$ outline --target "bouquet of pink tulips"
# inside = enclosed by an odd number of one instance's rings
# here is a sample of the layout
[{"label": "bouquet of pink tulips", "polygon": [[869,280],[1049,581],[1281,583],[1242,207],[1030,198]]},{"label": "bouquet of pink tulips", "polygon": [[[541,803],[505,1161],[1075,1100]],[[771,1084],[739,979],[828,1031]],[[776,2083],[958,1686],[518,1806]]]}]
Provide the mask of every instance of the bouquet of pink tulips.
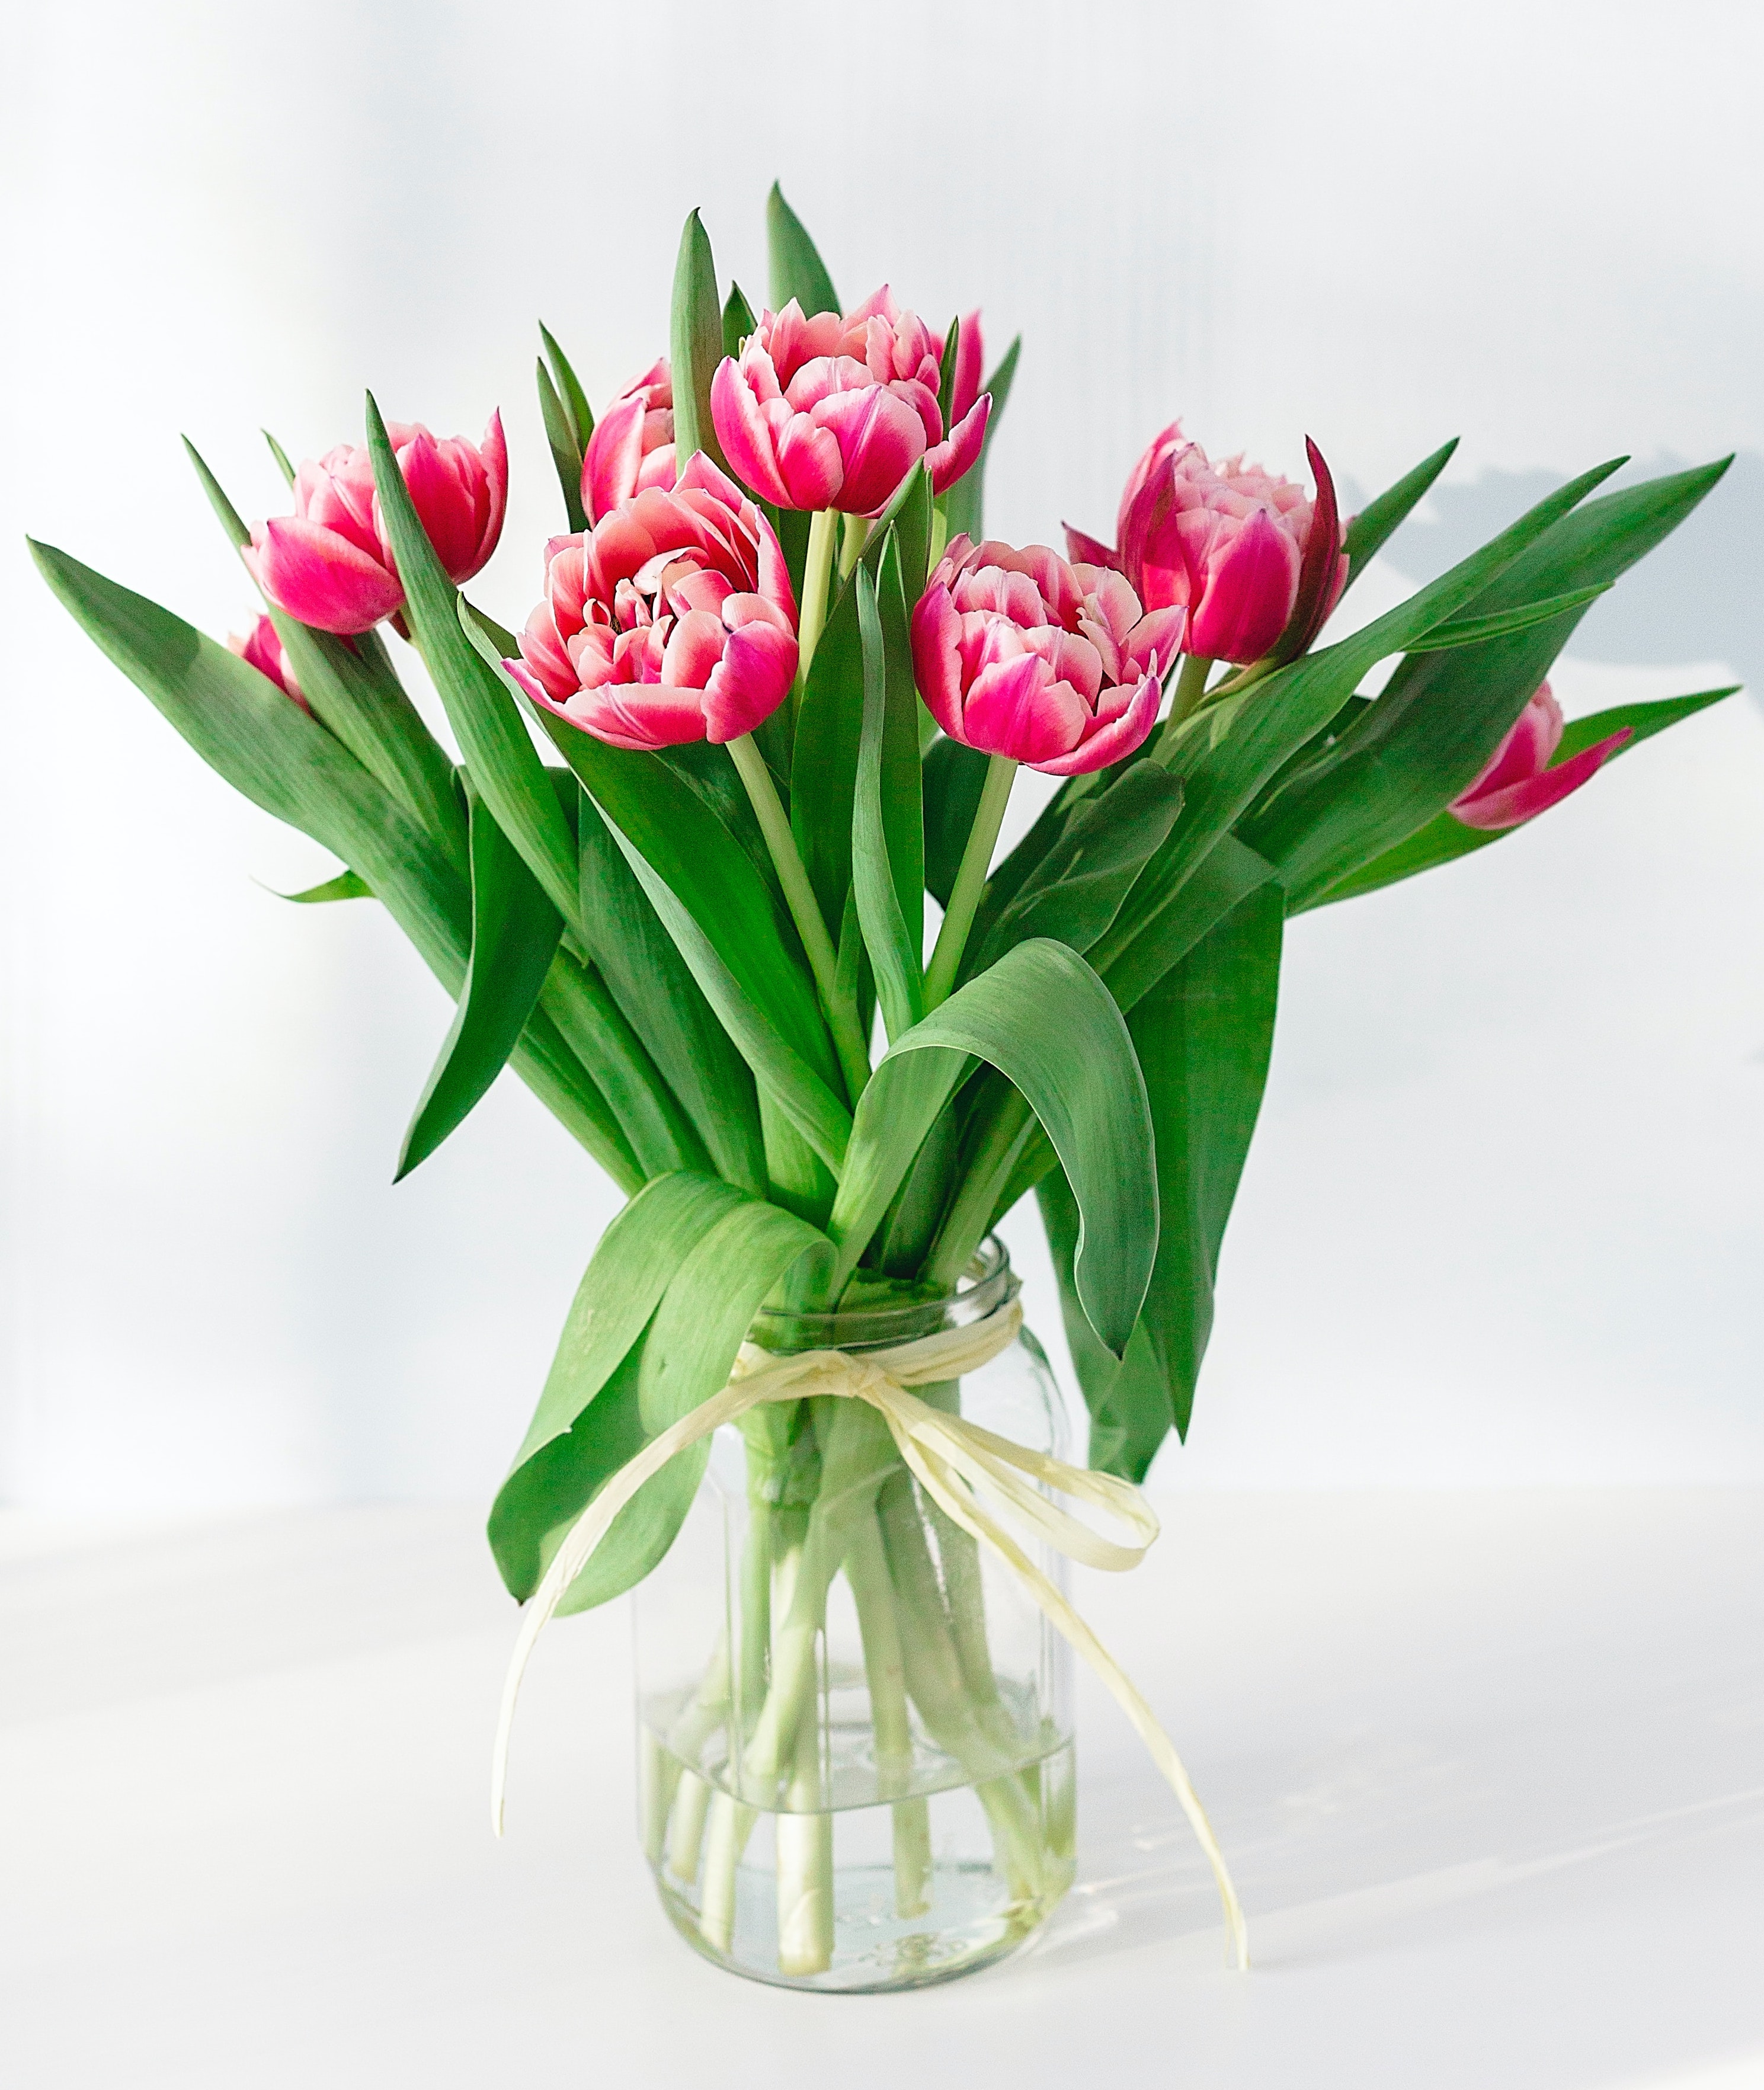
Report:
[{"label": "bouquet of pink tulips", "polygon": [[[415,1168],[511,1065],[630,1198],[589,1264],[530,1430],[494,1503],[489,1538],[509,1589],[544,1614],[604,1602],[661,1563],[691,1504],[709,1447],[695,1427],[755,1365],[743,1346],[762,1315],[845,1314],[952,1300],[1002,1215],[1033,1191],[1047,1227],[1098,1472],[1137,1483],[1170,1432],[1185,1433],[1211,1322],[1214,1271],[1267,1074],[1285,921],[1485,848],[1722,690],[1565,722],[1545,678],[1588,605],[1685,517],[1721,475],[1721,463],[1592,497],[1617,462],[1580,475],[1399,607],[1333,640],[1332,615],[1452,456],[1448,443],[1349,519],[1314,444],[1305,486],[1206,451],[1173,423],[1152,440],[1123,489],[1112,544],[1069,528],[1064,552],[985,536],[982,484],[1018,351],[986,371],[978,312],[933,329],[885,288],[845,307],[806,231],[773,190],[769,309],[720,284],[697,213],[687,220],[676,274],[669,352],[596,415],[549,333],[538,385],[566,528],[542,548],[543,595],[517,633],[461,594],[497,547],[510,465],[498,416],[477,445],[367,414],[366,440],[290,468],[293,511],[248,527],[192,451],[198,475],[267,606],[244,639],[222,644],[55,549],[36,548],[49,583],[93,638],[228,782],[334,854],[344,868],[302,901],[372,898],[410,936],[457,1006],[398,1161]],[[868,1649],[904,1645],[893,1714],[973,1774],[1011,1893],[1028,1897],[1052,1865],[991,1712],[967,1717],[923,1651],[986,1631],[958,1563],[1000,1439],[927,1472],[892,1392],[771,1398],[740,1414],[760,1569],[760,1680],[725,1746],[768,1794],[789,1790],[815,1684],[807,1656],[837,1576],[850,1580]],[[807,1979],[833,1960],[833,1920],[815,1901],[825,1854],[777,1836],[782,1968]],[[711,1827],[699,1891],[704,1937],[728,1946],[727,1876],[753,1820],[739,1793]],[[994,860],[1014,780],[1023,766],[1061,780],[1023,840]],[[892,1486],[941,1520],[933,1572],[887,1520]],[[414,653],[440,696],[456,746],[431,734],[400,678]],[[911,1795],[893,1803],[904,1898],[915,1860]],[[884,1734],[886,1662],[871,1664],[876,1735]]]}]

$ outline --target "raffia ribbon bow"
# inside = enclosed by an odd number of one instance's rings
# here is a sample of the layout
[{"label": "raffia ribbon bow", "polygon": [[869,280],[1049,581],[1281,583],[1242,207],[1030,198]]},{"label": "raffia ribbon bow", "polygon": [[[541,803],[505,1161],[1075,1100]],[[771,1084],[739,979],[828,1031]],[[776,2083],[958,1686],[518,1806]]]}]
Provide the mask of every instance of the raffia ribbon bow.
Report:
[{"label": "raffia ribbon bow", "polygon": [[[948,1516],[1009,1566],[1051,1622],[1083,1657],[1121,1706],[1177,1796],[1215,1875],[1235,1965],[1249,1965],[1246,1922],[1221,1851],[1178,1754],[1142,1695],[1065,1597],[997,1519],[1001,1512],[1020,1533],[1086,1566],[1119,1572],[1137,1566],[1159,1533],[1158,1520],[1138,1488],[1114,1476],[1077,1469],[926,1404],[910,1388],[958,1378],[993,1359],[1013,1341],[1022,1323],[1022,1308],[1012,1299],[976,1323],[858,1355],[825,1348],[781,1357],[744,1344],[727,1387],[654,1438],[608,1482],[570,1528],[525,1613],[506,1681],[493,1757],[492,1804],[493,1829],[501,1835],[510,1736],[521,1681],[537,1638],[622,1508],[673,1456],[762,1404],[826,1394],[864,1400],[882,1416],[905,1464]],[[1125,1543],[1106,1538],[1048,1499],[1047,1487],[1107,1515],[1133,1535]]]}]

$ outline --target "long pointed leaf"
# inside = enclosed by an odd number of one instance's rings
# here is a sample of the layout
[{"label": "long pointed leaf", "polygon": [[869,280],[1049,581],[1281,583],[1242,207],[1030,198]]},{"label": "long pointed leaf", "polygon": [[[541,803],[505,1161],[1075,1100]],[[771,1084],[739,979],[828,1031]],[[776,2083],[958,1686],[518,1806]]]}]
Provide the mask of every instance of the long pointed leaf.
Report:
[{"label": "long pointed leaf", "polygon": [[[1292,910],[1293,913],[1363,895],[1485,848],[1518,829],[1485,830],[1471,828],[1443,811],[1397,846],[1375,858],[1335,885],[1322,889]],[[1557,766],[1614,733],[1628,728],[1632,738],[1607,757],[1607,762],[1619,759],[1654,734],[1738,692],[1739,685],[1678,698],[1614,707],[1569,724],[1551,766]]]},{"label": "long pointed leaf", "polygon": [[578,901],[574,843],[520,712],[501,681],[481,658],[463,623],[462,599],[444,571],[410,498],[376,404],[370,394],[367,402],[368,436],[381,510],[405,596],[404,616],[437,689],[475,785],[503,830],[567,922],[573,921]]},{"label": "long pointed leaf", "polygon": [[470,819],[471,944],[466,975],[454,1020],[403,1141],[394,1180],[401,1180],[428,1156],[470,1113],[506,1065],[536,1004],[562,931],[562,919],[480,800],[473,799]]},{"label": "long pointed leaf", "polygon": [[[1584,611],[1573,609],[1540,625],[1447,653],[1414,654],[1400,664],[1383,690],[1327,753],[1241,830],[1245,840],[1276,864],[1295,902],[1301,905],[1405,839],[1447,806],[1482,768],[1567,641]],[[1618,578],[1689,514],[1723,475],[1724,462],[1628,487],[1563,516],[1518,559],[1490,579],[1467,606],[1473,616],[1486,616]]]},{"label": "long pointed leaf", "polygon": [[1347,522],[1342,544],[1350,561],[1346,586],[1351,586],[1372,557],[1390,538],[1430,489],[1456,451],[1459,439],[1454,436]]},{"label": "long pointed leaf", "polygon": [[584,453],[595,427],[594,417],[585,392],[566,355],[542,321],[538,327],[557,393],[568,416],[570,432],[579,454]]},{"label": "long pointed leaf", "polygon": [[884,808],[883,759],[889,702],[888,676],[881,621],[868,574],[861,566],[858,570],[857,604],[863,652],[864,695],[853,816],[853,883],[856,908],[875,974],[888,1034],[892,1041],[911,1028],[924,1015],[921,948],[910,937],[891,858]]},{"label": "long pointed leaf", "polygon": [[587,521],[581,496],[583,454],[578,444],[567,410],[542,359],[536,360],[536,380],[544,428],[566,507],[568,529],[573,532],[585,531]]},{"label": "long pointed leaf", "polygon": [[1101,981],[1078,955],[1045,939],[1020,944],[890,1047],[861,1099],[828,1231],[841,1249],[836,1284],[851,1270],[887,1210],[932,1122],[972,1058],[987,1061],[1013,1083],[1041,1122],[1075,1186],[1084,1218],[1076,1271],[1081,1297],[1101,1340],[1117,1353],[1125,1345],[1145,1294],[1157,1242],[1158,1211],[1151,1122],[1144,1086],[1125,1022]]},{"label": "long pointed leaf", "polygon": [[723,325],[714,261],[709,240],[695,209],[689,214],[682,231],[673,285],[670,336],[675,450],[678,464],[682,469],[695,451],[702,451],[721,470],[728,467],[712,425],[709,404],[712,379],[724,353]]},{"label": "long pointed leaf", "polygon": [[811,237],[775,183],[769,194],[766,209],[771,306],[777,312],[794,297],[807,316],[842,311],[832,279]]},{"label": "long pointed leaf", "polygon": [[[440,849],[341,744],[257,671],[168,611],[110,581],[54,548],[33,544],[32,553],[52,588],[79,622],[213,769],[261,808],[308,834],[368,884],[456,1000],[464,979],[470,945],[470,899],[467,882]],[[517,1071],[627,1193],[640,1186],[643,1176],[604,1099],[540,1013],[530,1025],[514,1056]]]},{"label": "long pointed leaf", "polygon": [[586,947],[669,1085],[692,1119],[719,1174],[758,1195],[765,1189],[766,1168],[753,1076],[712,1011],[585,789],[579,839]]}]

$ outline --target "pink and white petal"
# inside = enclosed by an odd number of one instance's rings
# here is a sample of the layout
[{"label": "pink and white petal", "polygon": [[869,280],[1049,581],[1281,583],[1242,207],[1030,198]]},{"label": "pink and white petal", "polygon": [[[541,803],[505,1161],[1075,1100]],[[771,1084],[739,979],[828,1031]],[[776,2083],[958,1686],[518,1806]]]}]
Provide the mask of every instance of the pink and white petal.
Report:
[{"label": "pink and white petal", "polygon": [[1545,770],[1560,742],[1564,720],[1547,681],[1532,696],[1491,758],[1460,797],[1472,798],[1517,784]]},{"label": "pink and white petal", "polygon": [[952,389],[952,420],[957,424],[979,397],[983,355],[980,310],[977,308],[961,318],[958,326],[957,353]]},{"label": "pink and white petal", "polygon": [[[1053,626],[1043,626],[1025,631],[1025,644],[1046,662],[1055,678],[1077,689],[1091,710],[1094,710],[1103,687],[1105,668],[1110,667],[1100,647],[1087,636],[1071,634]],[[1107,644],[1107,634],[1099,634]]]},{"label": "pink and white petal", "polygon": [[719,613],[696,609],[678,618],[667,639],[660,664],[660,681],[676,688],[703,689],[720,660],[729,636]]},{"label": "pink and white petal", "polygon": [[272,518],[253,531],[252,546],[244,553],[245,563],[271,602],[299,621],[340,635],[359,634],[390,615],[404,599],[396,574],[338,534],[297,517]]},{"label": "pink and white petal", "polygon": [[831,503],[846,514],[873,514],[884,507],[925,451],[925,428],[918,412],[888,388],[873,385],[863,392],[836,394],[813,410],[816,427],[836,439],[842,462],[842,480]]},{"label": "pink and white petal", "polygon": [[645,409],[640,397],[626,396],[609,405],[596,423],[584,455],[581,479],[582,501],[592,527],[636,491],[643,458],[642,442]]},{"label": "pink and white petal", "polygon": [[637,482],[639,491],[655,486],[672,491],[676,481],[676,451],[673,443],[669,441],[647,450],[644,454]]},{"label": "pink and white petal", "polygon": [[1448,810],[1464,824],[1482,831],[1499,831],[1525,823],[1562,802],[1588,781],[1609,757],[1632,737],[1633,729],[1625,728],[1553,768],[1499,789],[1460,798]]},{"label": "pink and white petal", "polygon": [[611,746],[643,752],[703,739],[705,733],[700,691],[677,690],[664,683],[608,682],[581,693],[565,713],[571,723]]},{"label": "pink and white petal", "polygon": [[1048,773],[1064,776],[1087,773],[1124,759],[1142,743],[1155,723],[1162,692],[1156,677],[1147,675],[1137,687],[1125,710],[1111,721],[1101,724],[1068,754],[1032,765]]},{"label": "pink and white petal", "polygon": [[979,460],[983,444],[992,403],[990,393],[982,396],[936,447],[931,458],[933,492],[940,495],[961,479]]},{"label": "pink and white petal", "polygon": [[789,505],[788,492],[778,468],[772,432],[743,367],[726,358],[713,375],[711,390],[712,419],[718,441],[734,475],[759,497]]},{"label": "pink and white petal", "polygon": [[525,664],[552,695],[561,699],[570,695],[579,685],[580,678],[573,657],[549,604],[541,604],[531,613],[518,640],[521,657]]},{"label": "pink and white petal", "polygon": [[474,572],[481,569],[494,552],[499,540],[506,514],[508,477],[508,460],[505,434],[498,411],[493,411],[480,447],[484,479],[485,502],[480,510],[480,530]]},{"label": "pink and white petal", "polygon": [[983,668],[968,690],[962,712],[962,737],[970,746],[1037,767],[1061,757],[1076,747],[1090,721],[1090,712],[1080,695],[1068,684],[1052,680],[1045,663],[1035,654],[1026,653]]},{"label": "pink and white petal", "polygon": [[1141,673],[1155,670],[1166,673],[1181,648],[1187,611],[1178,605],[1150,610],[1129,632],[1123,650],[1125,658]]},{"label": "pink and white petal", "polygon": [[474,572],[478,540],[478,520],[474,505],[433,437],[421,429],[399,454],[398,461],[413,505],[444,570],[457,586]]},{"label": "pink and white petal", "polygon": [[941,729],[952,738],[962,740],[962,647],[964,619],[956,609],[946,585],[935,579],[912,612],[910,625],[915,680],[919,693]]},{"label": "pink and white petal", "polygon": [[832,431],[818,427],[808,415],[792,415],[777,438],[777,471],[784,490],[780,505],[798,510],[815,510],[836,505],[844,479],[844,464],[840,444]]},{"label": "pink and white petal", "polygon": [[788,697],[797,672],[799,650],[794,636],[764,621],[749,621],[730,633],[720,661],[705,683],[703,704],[707,739],[719,745],[752,730],[770,716]]}]

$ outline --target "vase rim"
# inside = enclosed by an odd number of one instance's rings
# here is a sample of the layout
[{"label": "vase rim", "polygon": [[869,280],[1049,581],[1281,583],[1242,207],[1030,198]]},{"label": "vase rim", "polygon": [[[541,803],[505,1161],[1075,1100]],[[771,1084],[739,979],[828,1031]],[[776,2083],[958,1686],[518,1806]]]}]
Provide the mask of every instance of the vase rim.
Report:
[{"label": "vase rim", "polygon": [[1016,1298],[1022,1286],[1011,1265],[1008,1249],[996,1235],[987,1236],[954,1288],[945,1295],[913,1302],[820,1312],[763,1309],[752,1323],[751,1339],[763,1348],[781,1355],[815,1348],[857,1350],[892,1345],[978,1322]]}]

